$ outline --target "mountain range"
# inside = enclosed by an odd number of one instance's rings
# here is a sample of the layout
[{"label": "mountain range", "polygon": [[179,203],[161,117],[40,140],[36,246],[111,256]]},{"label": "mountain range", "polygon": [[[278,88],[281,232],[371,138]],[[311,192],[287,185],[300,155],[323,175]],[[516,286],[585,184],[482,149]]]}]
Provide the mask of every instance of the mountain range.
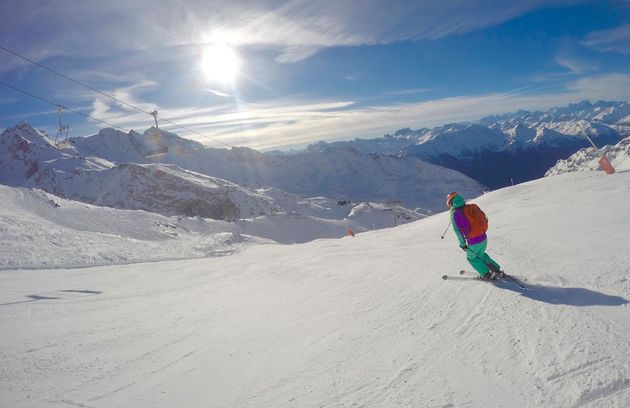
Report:
[{"label": "mountain range", "polygon": [[[443,208],[443,197],[453,190],[469,198],[478,197],[488,187],[493,188],[541,177],[560,159],[565,159],[588,143],[587,137],[599,145],[615,143],[630,135],[630,102],[582,102],[544,112],[521,111],[511,114],[486,117],[475,123],[450,124],[430,129],[402,129],[381,138],[330,143],[318,142],[301,151],[281,154],[274,152],[263,153],[249,148],[214,149],[157,128],[151,128],[143,133],[103,129],[97,135],[72,138],[57,144],[45,133],[24,122],[5,130],[0,136],[0,183],[15,187],[38,188],[61,197],[91,204],[122,209],[143,210],[169,216],[174,215],[195,216],[228,221],[292,213],[324,220],[339,220],[368,211],[380,211],[389,222],[381,222],[370,216],[368,225],[389,225],[419,218]],[[561,163],[551,173],[580,167]],[[400,219],[390,215],[394,207]],[[580,153],[591,159],[591,153]],[[358,230],[369,228],[365,223]]]},{"label": "mountain range", "polygon": [[589,146],[588,136],[599,146],[616,143],[630,135],[630,102],[609,102],[601,101],[594,103],[585,101],[542,112],[519,111],[514,113],[486,117],[477,122],[449,124],[431,129],[424,128],[416,130],[405,128],[380,138],[365,140],[361,139],[331,143],[321,142],[311,145],[310,149],[320,151],[332,147],[351,147],[367,153],[390,154],[405,157],[418,157],[430,162],[460,171],[487,186],[493,189],[542,177],[558,160],[565,159],[581,148]]},{"label": "mountain range", "polygon": [[[94,136],[70,139],[57,144],[45,133],[23,122],[5,130],[0,136],[0,183],[15,187],[38,188],[61,197],[91,204],[123,209],[138,209],[166,215],[185,215],[231,221],[288,212],[325,219],[342,219],[351,215],[352,207],[360,203],[388,203],[388,211],[396,207],[401,220],[420,218],[443,206],[443,196],[455,189],[474,198],[483,192],[481,184],[456,171],[428,163],[418,158],[365,154],[351,148],[331,148],[323,152],[306,151],[293,156],[272,156],[248,148],[213,149],[152,127],[143,134],[104,129]],[[386,218],[393,221],[390,211]],[[371,204],[372,209],[381,207]]]}]

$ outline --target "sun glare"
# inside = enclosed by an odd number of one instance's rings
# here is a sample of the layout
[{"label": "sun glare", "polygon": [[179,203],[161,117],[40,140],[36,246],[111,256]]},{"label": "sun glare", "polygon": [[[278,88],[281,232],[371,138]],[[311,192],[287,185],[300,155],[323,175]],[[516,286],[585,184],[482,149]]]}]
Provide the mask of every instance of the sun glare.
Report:
[{"label": "sun glare", "polygon": [[201,64],[203,72],[207,80],[220,83],[232,82],[235,78],[239,67],[239,58],[234,48],[224,44],[214,44],[205,49]]}]

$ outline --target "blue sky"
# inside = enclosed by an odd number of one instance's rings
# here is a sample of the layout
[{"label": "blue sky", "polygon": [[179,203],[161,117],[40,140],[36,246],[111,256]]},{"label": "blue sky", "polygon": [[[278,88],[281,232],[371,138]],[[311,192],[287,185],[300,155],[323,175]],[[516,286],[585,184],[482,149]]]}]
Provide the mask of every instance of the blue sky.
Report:
[{"label": "blue sky", "polygon": [[[404,127],[429,127],[523,109],[545,109],[583,100],[630,100],[630,0],[604,1],[559,0],[555,1],[453,0],[437,3],[432,1],[358,0],[279,1],[267,0],[144,1],[4,0],[0,4],[0,45],[147,111],[158,110],[160,116],[199,132],[194,134],[161,122],[161,127],[213,147],[225,147],[221,143],[264,149],[299,147],[315,141],[378,137]],[[153,124],[153,118],[75,84],[0,50],[0,81],[126,129],[143,131]],[[24,120],[55,135],[58,109],[0,85],[0,129]],[[96,133],[103,125],[66,111],[62,119],[70,125],[70,136],[85,136]],[[216,43],[234,54],[212,54]],[[222,68],[223,77],[212,72]]]}]

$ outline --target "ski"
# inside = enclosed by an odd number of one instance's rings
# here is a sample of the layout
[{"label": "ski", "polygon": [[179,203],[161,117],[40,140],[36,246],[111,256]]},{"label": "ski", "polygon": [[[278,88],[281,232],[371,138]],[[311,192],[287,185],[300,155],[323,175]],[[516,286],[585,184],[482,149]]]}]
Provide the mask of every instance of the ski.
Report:
[{"label": "ski", "polygon": [[[497,280],[507,279],[510,280],[516,284],[523,289],[527,288],[526,287],[524,283],[525,279],[512,275],[510,275],[503,273],[503,277]],[[478,275],[476,272],[472,272],[464,270],[460,270],[460,275],[473,276],[478,277]]]},{"label": "ski", "polygon": [[464,270],[459,271],[459,276],[453,275],[443,275],[442,278],[444,280],[473,280],[483,282],[493,282],[491,281],[487,281],[479,279],[479,275],[476,273],[469,272]]},{"label": "ski", "polygon": [[477,278],[472,276],[463,276],[447,275],[443,275],[442,278],[444,280],[477,280],[481,281]]},{"label": "ski", "polygon": [[490,280],[488,281],[480,279],[478,274],[475,272],[471,272],[464,270],[460,270],[459,276],[444,275],[442,277],[443,280],[475,280],[483,282],[498,282],[506,279],[511,281],[516,284],[522,289],[526,289],[525,284],[519,279],[515,277],[510,275],[504,274],[502,278],[494,280]]}]

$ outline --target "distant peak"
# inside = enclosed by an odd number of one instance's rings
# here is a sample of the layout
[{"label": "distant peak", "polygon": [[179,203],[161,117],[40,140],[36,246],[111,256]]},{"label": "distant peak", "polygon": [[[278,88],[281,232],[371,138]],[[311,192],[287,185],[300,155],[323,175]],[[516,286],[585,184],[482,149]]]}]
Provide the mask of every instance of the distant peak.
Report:
[{"label": "distant peak", "polygon": [[12,134],[23,139],[35,144],[40,145],[50,145],[54,146],[54,141],[50,137],[45,131],[36,129],[31,126],[31,124],[25,121],[20,121],[16,126],[8,128],[3,132],[3,136]]}]

